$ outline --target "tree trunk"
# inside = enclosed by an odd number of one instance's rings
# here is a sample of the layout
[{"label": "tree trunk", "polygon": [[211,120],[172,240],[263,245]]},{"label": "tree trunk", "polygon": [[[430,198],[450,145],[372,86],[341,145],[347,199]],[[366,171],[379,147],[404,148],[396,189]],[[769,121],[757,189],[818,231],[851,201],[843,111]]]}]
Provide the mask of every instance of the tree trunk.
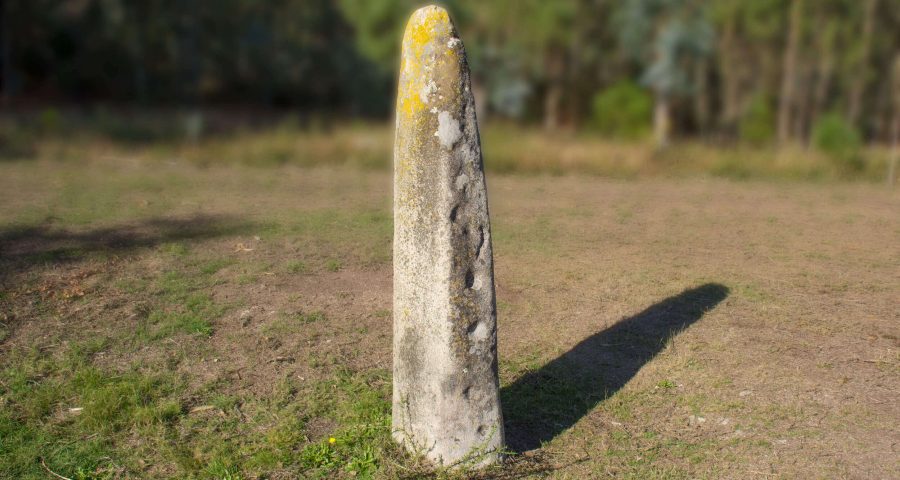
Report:
[{"label": "tree trunk", "polygon": [[794,103],[797,63],[803,8],[803,0],[792,0],[790,14],[787,44],[783,59],[783,67],[781,88],[779,102],[777,131],[779,143],[783,145],[789,141],[791,137],[792,111]]},{"label": "tree trunk", "polygon": [[722,77],[722,108],[720,122],[727,128],[733,128],[737,123],[740,112],[739,98],[740,94],[740,78],[734,61],[738,56],[735,47],[735,22],[736,14],[731,13],[724,24],[718,56],[719,60],[719,67]]},{"label": "tree trunk", "polygon": [[544,128],[547,130],[556,130],[559,126],[559,117],[562,94],[562,89],[558,81],[551,81],[547,86],[547,90],[544,99]]},{"label": "tree trunk", "polygon": [[695,62],[695,83],[697,87],[694,93],[694,110],[698,131],[701,136],[705,136],[709,122],[709,101],[708,92],[707,63],[705,59],[700,59]]},{"label": "tree trunk", "polygon": [[654,113],[654,134],[655,144],[658,149],[662,149],[668,146],[669,141],[671,124],[669,99],[664,94],[657,92]]},{"label": "tree trunk", "polygon": [[472,81],[472,88],[475,101],[475,108],[478,121],[483,124],[486,120],[488,115],[488,91],[484,81],[481,79],[473,76]]},{"label": "tree trunk", "polygon": [[550,46],[547,51],[545,62],[547,75],[547,84],[544,99],[544,128],[548,130],[554,130],[558,128],[560,124],[560,113],[563,95],[563,79],[565,71],[565,63],[561,49],[555,46]]},{"label": "tree trunk", "polygon": [[893,125],[892,141],[887,180],[889,186],[894,186],[896,179],[896,173],[899,153],[898,152],[898,136],[900,136],[900,112],[895,112],[894,116]]},{"label": "tree trunk", "polygon": [[833,53],[835,45],[834,39],[837,26],[834,22],[828,24],[825,31],[821,37],[822,42],[819,45],[819,50],[818,54],[819,58],[817,69],[815,89],[813,96],[813,100],[810,112],[809,124],[814,123],[819,116],[825,111],[828,91],[830,87],[832,76],[834,69],[834,57]]},{"label": "tree trunk", "polygon": [[[794,111],[792,117],[792,138],[805,140],[808,130],[808,123],[812,103],[811,98],[811,92],[807,89],[802,89],[795,92]],[[813,84],[813,66],[806,62],[798,61],[797,74],[798,84],[805,85]]]},{"label": "tree trunk", "polygon": [[196,105],[199,100],[199,86],[201,74],[201,61],[202,55],[200,41],[202,37],[201,26],[196,0],[181,0],[185,3],[186,21],[183,36],[181,67],[183,69],[185,96],[186,101]]},{"label": "tree trunk", "polygon": [[888,175],[888,185],[893,186],[896,180],[896,173],[899,153],[898,150],[898,136],[900,136],[900,53],[895,58],[893,64],[892,78],[893,82],[892,89],[893,119],[892,124],[891,154],[889,162]]},{"label": "tree trunk", "polygon": [[147,85],[147,81],[144,52],[144,20],[138,16],[133,23],[134,32],[133,33],[132,55],[134,72],[133,70],[133,87],[137,98],[140,103],[146,103],[148,98]]},{"label": "tree trunk", "polygon": [[7,0],[0,0],[0,42],[2,42],[2,51],[0,51],[0,55],[2,55],[2,62],[0,62],[0,68],[2,68],[2,75],[0,75],[0,81],[2,81],[2,95],[0,95],[0,100],[5,106],[12,97],[12,82],[13,84],[11,36],[9,30],[9,22],[8,18],[9,14],[9,6]]},{"label": "tree trunk", "polygon": [[862,33],[860,49],[857,67],[853,73],[853,79],[850,88],[847,115],[849,122],[854,125],[858,122],[861,111],[863,97],[866,83],[868,79],[868,61],[871,48],[871,40],[873,32],[877,0],[866,0],[864,7],[863,29]]}]

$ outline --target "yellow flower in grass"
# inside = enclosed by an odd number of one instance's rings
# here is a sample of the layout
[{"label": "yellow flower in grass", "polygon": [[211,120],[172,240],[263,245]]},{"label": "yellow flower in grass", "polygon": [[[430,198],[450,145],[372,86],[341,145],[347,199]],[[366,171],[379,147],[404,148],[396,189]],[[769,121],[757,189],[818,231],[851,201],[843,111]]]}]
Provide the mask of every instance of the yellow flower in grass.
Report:
[{"label": "yellow flower in grass", "polygon": [[336,443],[336,439],[333,437],[329,437],[328,441],[330,445],[331,444],[335,444]]}]

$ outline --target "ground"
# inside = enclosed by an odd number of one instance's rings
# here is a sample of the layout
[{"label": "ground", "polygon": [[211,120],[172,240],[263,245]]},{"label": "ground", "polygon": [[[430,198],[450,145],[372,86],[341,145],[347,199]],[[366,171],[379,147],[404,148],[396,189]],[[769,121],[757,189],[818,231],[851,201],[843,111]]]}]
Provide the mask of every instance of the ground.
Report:
[{"label": "ground", "polygon": [[488,188],[494,235],[502,397],[510,454],[506,465],[481,473],[436,471],[397,450],[389,440],[391,340],[391,187],[389,171],[348,166],[220,165],[99,155],[88,161],[38,160],[0,163],[0,477],[6,478],[106,478],[482,477],[487,478],[900,478],[900,402],[900,193],[880,184],[712,179],[703,177],[615,179],[586,175],[488,175]]}]

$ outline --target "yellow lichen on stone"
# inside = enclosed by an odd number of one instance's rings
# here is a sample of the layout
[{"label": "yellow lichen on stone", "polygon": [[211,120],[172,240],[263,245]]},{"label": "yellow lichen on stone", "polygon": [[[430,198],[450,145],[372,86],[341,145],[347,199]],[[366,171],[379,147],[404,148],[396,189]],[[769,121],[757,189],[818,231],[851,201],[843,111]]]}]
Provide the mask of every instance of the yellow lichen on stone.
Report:
[{"label": "yellow lichen on stone", "polygon": [[403,52],[401,64],[401,80],[398,95],[398,115],[402,115],[407,119],[411,119],[415,115],[425,110],[425,103],[421,97],[421,93],[426,84],[428,76],[426,70],[435,59],[429,59],[428,56],[443,53],[436,48],[443,39],[449,38],[452,28],[448,13],[444,9],[434,6],[428,6],[420,9],[414,13],[406,27],[403,42]]}]

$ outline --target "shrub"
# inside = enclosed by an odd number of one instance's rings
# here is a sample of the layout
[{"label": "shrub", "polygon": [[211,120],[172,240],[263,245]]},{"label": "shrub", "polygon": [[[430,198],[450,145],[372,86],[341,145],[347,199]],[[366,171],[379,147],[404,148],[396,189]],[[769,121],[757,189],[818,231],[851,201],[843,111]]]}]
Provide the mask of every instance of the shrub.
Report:
[{"label": "shrub", "polygon": [[35,155],[36,149],[37,139],[32,129],[25,128],[16,122],[5,122],[0,122],[0,161],[27,158]]},{"label": "shrub", "polygon": [[633,83],[628,81],[623,81],[595,95],[592,102],[592,110],[591,123],[599,131],[604,134],[621,138],[633,139],[646,135],[650,129],[652,114],[653,100],[650,94]]},{"label": "shrub", "polygon": [[739,134],[742,141],[758,146],[771,143],[775,132],[775,119],[773,110],[769,102],[764,95],[756,95],[751,101],[746,111],[741,118],[739,126]]},{"label": "shrub", "polygon": [[862,146],[862,139],[860,133],[838,113],[832,112],[819,117],[813,125],[811,140],[814,147],[825,153],[845,167],[855,170],[860,170],[863,166],[860,150]]},{"label": "shrub", "polygon": [[40,129],[44,132],[51,133],[58,131],[62,124],[62,117],[59,111],[54,108],[47,108],[42,110],[39,116]]}]

